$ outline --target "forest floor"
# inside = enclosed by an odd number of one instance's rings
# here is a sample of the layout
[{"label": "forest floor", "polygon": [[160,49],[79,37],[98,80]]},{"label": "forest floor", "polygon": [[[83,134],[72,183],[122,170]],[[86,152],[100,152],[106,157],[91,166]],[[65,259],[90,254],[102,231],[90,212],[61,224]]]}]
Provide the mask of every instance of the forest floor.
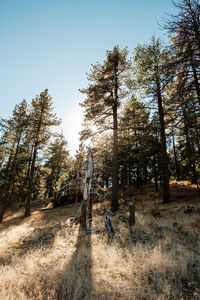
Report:
[{"label": "forest floor", "polygon": [[[163,206],[160,193],[155,193],[153,185],[145,186],[142,191],[136,193],[136,223],[130,232],[129,224],[114,216],[110,216],[115,233],[114,237],[108,238],[105,228],[103,216],[105,210],[110,208],[109,201],[93,204],[93,227],[99,229],[88,235],[82,232],[77,225],[70,226],[70,219],[75,216],[79,204],[72,204],[53,209],[43,209],[42,202],[38,201],[33,202],[32,214],[29,218],[23,219],[23,208],[8,212],[3,222],[0,226],[0,300],[7,300],[42,299],[46,300],[63,299],[75,300],[84,299],[138,299],[159,300],[200,299],[200,199],[194,187],[185,182],[177,183],[171,182],[172,202]],[[120,209],[119,214],[126,216],[129,214],[130,191],[124,191],[120,196]]]}]

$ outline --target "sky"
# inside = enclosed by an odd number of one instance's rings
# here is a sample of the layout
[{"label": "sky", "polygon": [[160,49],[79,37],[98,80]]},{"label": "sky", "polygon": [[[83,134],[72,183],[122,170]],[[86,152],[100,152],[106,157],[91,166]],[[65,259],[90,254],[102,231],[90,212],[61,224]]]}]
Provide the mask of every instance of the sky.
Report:
[{"label": "sky", "polygon": [[78,133],[81,129],[83,111],[78,104],[84,100],[84,96],[79,92],[79,88],[85,88],[89,85],[85,74],[90,70],[91,64],[104,61],[107,50],[112,50],[116,44],[121,48],[128,47],[130,58],[138,43],[148,43],[153,35],[166,40],[165,32],[159,28],[158,22],[162,24],[162,19],[166,13],[174,13],[174,8],[170,0],[67,0],[0,0],[0,117],[9,118],[15,105],[25,99],[29,102],[47,88],[51,97],[53,98],[54,110],[58,117],[62,119],[62,125],[55,131],[63,133],[68,143],[68,147],[71,155],[75,155],[79,144]]}]

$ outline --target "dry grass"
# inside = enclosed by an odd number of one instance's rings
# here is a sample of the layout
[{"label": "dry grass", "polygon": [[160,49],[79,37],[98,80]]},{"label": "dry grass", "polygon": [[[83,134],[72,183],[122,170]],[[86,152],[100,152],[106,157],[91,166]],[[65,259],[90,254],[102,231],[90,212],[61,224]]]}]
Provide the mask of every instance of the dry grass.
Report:
[{"label": "dry grass", "polygon": [[[81,232],[78,225],[70,226],[70,217],[75,215],[77,204],[52,210],[36,211],[27,219],[22,219],[20,210],[12,219],[10,214],[0,228],[0,300],[49,299],[70,299],[149,299],[162,300],[171,299],[200,299],[199,277],[200,271],[200,250],[199,231],[200,227],[199,214],[197,210],[190,214],[185,214],[183,210],[178,208],[184,203],[172,203],[166,207],[158,204],[160,217],[155,217],[151,214],[149,202],[148,191],[142,195],[144,204],[148,201],[148,209],[143,211],[140,203],[136,203],[136,223],[131,234],[127,224],[122,222],[115,217],[110,217],[118,238],[109,239],[105,233],[86,235]],[[94,212],[93,227],[104,228],[104,223],[102,216],[94,213],[106,208],[107,202],[94,206]],[[121,213],[127,213],[127,206],[123,207]],[[194,207],[199,207],[198,203],[193,201]]]}]

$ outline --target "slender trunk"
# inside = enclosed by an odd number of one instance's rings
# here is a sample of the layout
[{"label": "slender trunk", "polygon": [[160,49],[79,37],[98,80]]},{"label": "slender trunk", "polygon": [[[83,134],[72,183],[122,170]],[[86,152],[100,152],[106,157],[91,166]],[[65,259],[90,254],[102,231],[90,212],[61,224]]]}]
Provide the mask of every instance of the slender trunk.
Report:
[{"label": "slender trunk", "polygon": [[192,174],[193,174],[191,179],[192,183],[197,184],[197,189],[199,193],[198,182],[197,173],[196,171],[195,160],[193,156],[195,151],[192,143],[190,139],[189,134],[187,122],[187,117],[185,109],[183,107],[184,123],[184,131],[186,139],[186,151],[188,159],[189,165],[189,170],[191,170]]},{"label": "slender trunk", "polygon": [[130,130],[128,127],[128,138],[127,153],[127,185],[130,187],[132,183],[131,180],[131,146],[129,140],[130,142]]},{"label": "slender trunk", "polygon": [[192,175],[191,182],[192,180],[192,183],[196,184],[198,193],[200,194],[200,191],[198,181],[198,177],[196,167],[195,156],[194,158],[195,150],[193,144],[189,136],[188,123],[187,113],[185,105],[183,101],[182,102],[182,108],[184,119],[184,131],[186,139],[186,150],[188,161],[189,162],[188,167],[189,171],[191,171]]},{"label": "slender trunk", "polygon": [[136,146],[135,144],[136,150],[136,154],[137,152],[136,159],[136,187],[139,191],[141,185],[140,174],[140,169],[139,160],[137,156],[139,154],[137,140],[137,132],[135,128],[134,132],[136,141]]},{"label": "slender trunk", "polygon": [[132,185],[131,172],[131,160],[129,155],[128,164],[128,186],[130,187]]},{"label": "slender trunk", "polygon": [[158,192],[158,182],[157,173],[156,160],[156,156],[154,152],[153,159],[153,165],[154,171],[155,185],[155,191]]},{"label": "slender trunk", "polygon": [[[17,144],[14,157],[12,162],[11,165],[11,169],[13,173],[13,170],[16,171],[16,167],[15,169],[16,164],[17,156],[18,158],[19,147],[21,139],[21,133],[20,136],[18,138]],[[11,174],[10,178],[11,177],[9,181],[10,181],[11,194],[12,193],[13,193],[15,185],[15,181],[13,176]]]},{"label": "slender trunk", "polygon": [[174,159],[175,163],[176,177],[176,181],[180,181],[180,170],[177,158],[176,149],[174,135],[173,131],[172,133],[172,137],[173,147]]},{"label": "slender trunk", "polygon": [[140,174],[139,163],[137,159],[136,175],[136,186],[139,191],[141,185]]},{"label": "slender trunk", "polygon": [[118,198],[118,133],[117,114],[117,103],[113,108],[113,123],[114,127],[113,134],[113,157],[112,176],[112,204],[111,202],[112,209],[113,211],[117,211],[119,207]]},{"label": "slender trunk", "polygon": [[28,190],[27,195],[25,208],[25,212],[24,216],[26,217],[30,215],[31,213],[31,200],[33,189],[33,180],[35,168],[36,159],[37,155],[37,150],[38,142],[36,142],[34,147],[32,163],[31,164],[30,174]]},{"label": "slender trunk", "polygon": [[194,148],[191,146],[191,142],[187,131],[187,128],[185,128],[186,140],[186,150],[189,163],[189,169],[190,169],[192,173],[192,177],[191,179],[192,183],[197,185],[197,189],[199,193],[198,181],[198,178],[196,169],[196,165],[195,160],[193,156],[194,152]]},{"label": "slender trunk", "polygon": [[162,97],[160,89],[160,83],[158,79],[157,82],[157,94],[158,108],[160,125],[161,145],[161,166],[163,185],[163,203],[167,203],[170,202],[170,196],[169,179],[168,162],[168,158],[166,148],[166,137],[165,133],[164,114],[162,104]]},{"label": "slender trunk", "polygon": [[122,175],[122,185],[125,186],[126,186],[128,182],[127,181],[128,177],[127,179],[127,164],[125,163],[123,168]]},{"label": "slender trunk", "polygon": [[4,222],[3,221],[3,217],[5,213],[6,209],[6,205],[4,204],[3,204],[0,211],[0,223]]},{"label": "slender trunk", "polygon": [[160,158],[160,154],[159,152],[157,159],[158,165],[158,169],[157,167],[158,171],[158,176],[160,183],[160,185],[161,189],[163,185],[162,182],[162,175]]},{"label": "slender trunk", "polygon": [[43,107],[40,113],[40,116],[36,132],[35,140],[33,149],[33,157],[30,169],[30,173],[28,189],[26,200],[25,208],[25,212],[24,216],[26,217],[30,215],[31,213],[31,199],[33,191],[33,182],[35,167],[36,160],[38,147],[39,145],[39,137],[41,129],[43,117],[44,108]]},{"label": "slender trunk", "polygon": [[33,147],[32,145],[31,151],[28,162],[28,166],[26,172],[25,178],[23,180],[23,186],[21,186],[21,199],[24,204],[26,202],[27,194],[26,189],[30,173],[31,164],[32,160],[33,151]]},{"label": "slender trunk", "polygon": [[195,124],[196,138],[197,145],[198,149],[198,154],[200,157],[200,148],[199,133],[198,126],[196,113],[195,112],[194,118]]},{"label": "slender trunk", "polygon": [[118,174],[118,128],[118,116],[117,112],[118,104],[118,79],[117,75],[118,69],[118,61],[115,62],[114,72],[115,76],[114,83],[114,90],[113,109],[113,158],[112,177],[112,201],[111,206],[113,211],[117,211],[119,207],[118,198],[118,187],[119,183]]},{"label": "slender trunk", "polygon": [[109,186],[109,176],[108,173],[109,175],[108,168],[108,159],[107,148],[107,144],[106,142],[106,146],[105,161],[105,180],[106,188],[110,187]]},{"label": "slender trunk", "polygon": [[9,193],[5,193],[4,195],[1,195],[0,202],[1,200],[0,211],[0,223],[4,222],[3,221],[3,217],[5,213],[7,208],[11,206],[13,201],[12,200],[12,196],[9,195]]},{"label": "slender trunk", "polygon": [[[144,185],[147,184],[148,180],[148,174],[147,170],[147,166],[146,162],[144,168],[143,166],[144,176]],[[143,186],[143,181],[142,184]]]}]

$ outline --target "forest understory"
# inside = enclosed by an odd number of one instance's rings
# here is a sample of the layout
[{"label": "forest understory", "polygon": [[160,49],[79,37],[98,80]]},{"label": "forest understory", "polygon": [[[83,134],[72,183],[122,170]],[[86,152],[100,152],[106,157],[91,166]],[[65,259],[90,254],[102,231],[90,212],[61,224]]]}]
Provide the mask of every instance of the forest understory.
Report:
[{"label": "forest understory", "polygon": [[200,231],[200,204],[199,197],[195,188],[187,182],[170,182],[172,202],[163,205],[161,194],[154,192],[154,185],[144,186],[142,191],[126,190],[120,192],[120,207],[119,214],[128,217],[129,213],[129,203],[132,197],[135,197],[136,223],[131,230],[128,222],[124,222],[115,216],[109,216],[116,234],[109,237],[106,231],[103,217],[111,204],[107,200],[93,204],[92,233],[88,235],[81,231],[78,224],[70,227],[70,221],[75,215],[80,203],[71,204],[57,208],[51,208],[51,204],[38,200],[32,202],[32,214],[27,218],[23,218],[24,209],[19,207],[12,211],[7,211],[3,222],[0,226],[0,300],[27,299],[47,299],[51,300],[58,299],[156,299],[185,299],[200,299],[200,243],[199,239]]}]

